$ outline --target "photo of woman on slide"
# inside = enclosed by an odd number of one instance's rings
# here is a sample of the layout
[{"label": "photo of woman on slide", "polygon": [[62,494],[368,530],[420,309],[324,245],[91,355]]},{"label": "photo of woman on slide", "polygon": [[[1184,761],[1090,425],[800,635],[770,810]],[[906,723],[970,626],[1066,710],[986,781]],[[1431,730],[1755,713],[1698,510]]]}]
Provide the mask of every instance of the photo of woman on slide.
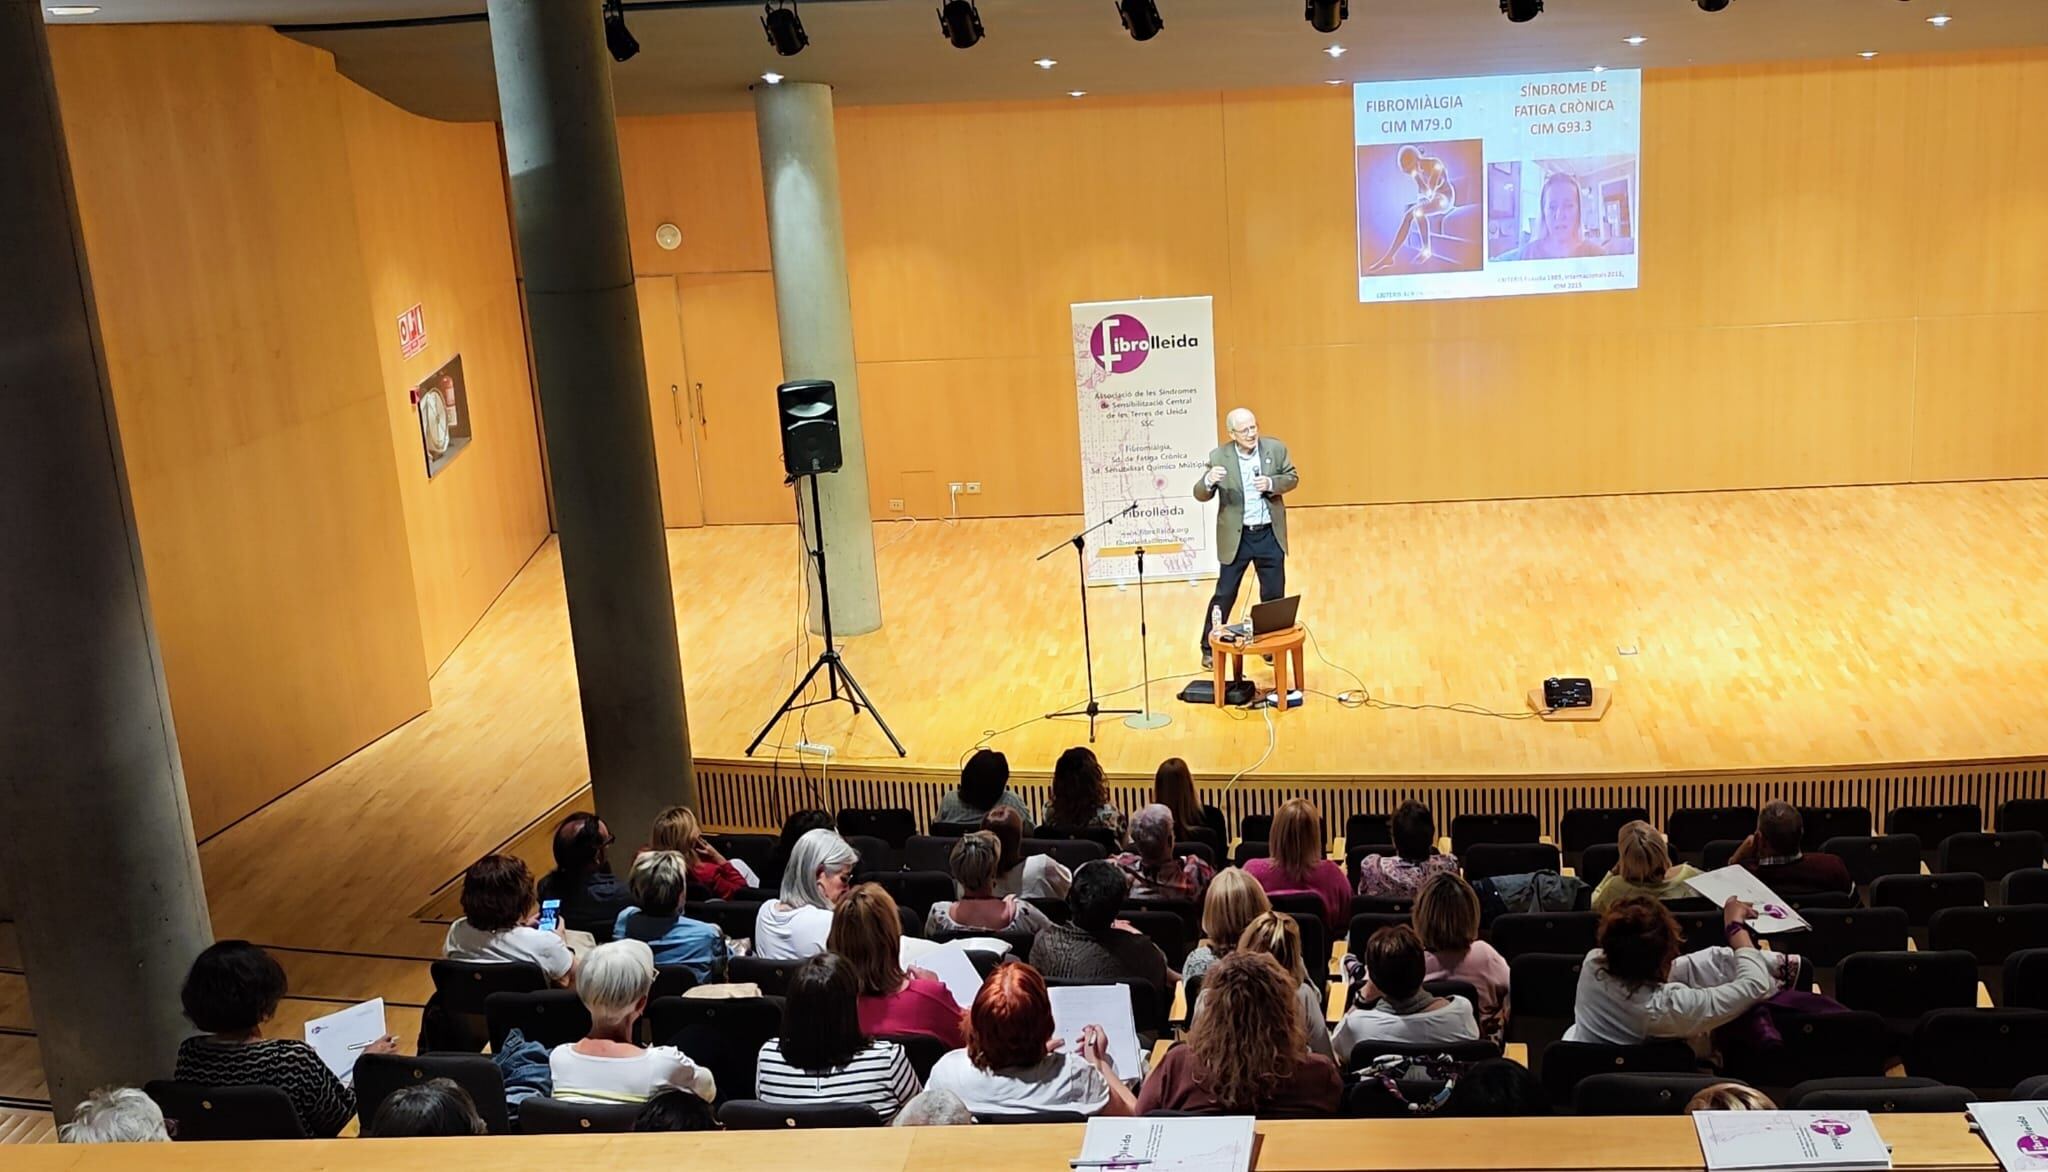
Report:
[{"label": "photo of woman on slide", "polygon": [[1400,147],[1397,159],[1399,169],[1412,178],[1417,188],[1417,198],[1404,210],[1400,223],[1386,251],[1367,271],[1377,272],[1389,267],[1413,229],[1419,234],[1418,261],[1428,261],[1434,254],[1429,216],[1447,213],[1455,206],[1455,188],[1441,159],[1425,154],[1412,145]]},{"label": "photo of woman on slide", "polygon": [[1542,183],[1539,207],[1538,232],[1519,247],[1495,257],[1496,261],[1541,260],[1597,256],[1604,255],[1605,249],[1598,243],[1585,239],[1580,186],[1577,177],[1559,170],[1550,174]]}]

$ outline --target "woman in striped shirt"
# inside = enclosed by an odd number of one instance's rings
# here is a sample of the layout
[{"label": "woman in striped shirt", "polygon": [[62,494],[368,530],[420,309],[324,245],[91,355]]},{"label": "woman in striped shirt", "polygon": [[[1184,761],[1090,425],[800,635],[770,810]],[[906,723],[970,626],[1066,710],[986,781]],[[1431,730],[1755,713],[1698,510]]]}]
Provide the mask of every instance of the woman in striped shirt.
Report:
[{"label": "woman in striped shirt", "polygon": [[886,1123],[922,1088],[902,1046],[896,1042],[871,1038],[861,1031],[858,1006],[859,982],[850,963],[833,953],[823,953],[810,958],[790,976],[780,1037],[764,1043],[758,1056],[756,1097],[766,1102],[791,1104],[836,1103],[865,1105],[875,1110]]}]

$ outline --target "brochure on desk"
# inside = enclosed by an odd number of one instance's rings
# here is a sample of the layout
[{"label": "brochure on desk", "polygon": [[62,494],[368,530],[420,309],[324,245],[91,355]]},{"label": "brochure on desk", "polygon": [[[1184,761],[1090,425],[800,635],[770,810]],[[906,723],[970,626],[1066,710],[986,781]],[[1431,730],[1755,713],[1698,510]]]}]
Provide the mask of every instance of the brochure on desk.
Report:
[{"label": "brochure on desk", "polygon": [[1126,1169],[1136,1172],[1248,1172],[1256,1145],[1253,1116],[1224,1116],[1200,1118],[1093,1118],[1088,1123],[1081,1152],[1070,1166],[1089,1171]]},{"label": "brochure on desk", "polygon": [[1891,1168],[1891,1154],[1867,1111],[1717,1111],[1692,1115],[1709,1172],[1738,1172],[1763,1169],[1824,1172]]},{"label": "brochure on desk", "polygon": [[2048,1100],[1971,1103],[1968,1109],[1974,1124],[2007,1172],[2048,1172]]}]

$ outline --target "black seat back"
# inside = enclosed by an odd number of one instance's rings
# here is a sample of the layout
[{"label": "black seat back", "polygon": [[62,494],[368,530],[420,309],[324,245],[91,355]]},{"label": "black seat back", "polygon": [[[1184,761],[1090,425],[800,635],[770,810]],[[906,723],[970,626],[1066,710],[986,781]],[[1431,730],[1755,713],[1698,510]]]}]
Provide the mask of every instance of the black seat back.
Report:
[{"label": "black seat back", "polygon": [[914,812],[903,808],[845,808],[837,814],[837,824],[840,834],[850,840],[855,836],[869,836],[881,839],[893,849],[901,849],[913,834],[918,833],[918,822]]},{"label": "black seat back", "polygon": [[1810,852],[1826,850],[1824,844],[1831,838],[1847,836],[1868,836],[1872,834],[1873,822],[1870,810],[1862,806],[1811,807],[1802,805],[1798,809],[1802,823],[1802,850]]},{"label": "black seat back", "polygon": [[1037,854],[1048,854],[1070,871],[1075,870],[1086,863],[1107,857],[1107,851],[1102,844],[1091,840],[1075,838],[1071,839],[1027,838],[1020,843],[1020,853],[1027,857]]},{"label": "black seat back", "polygon": [[522,1100],[519,1107],[518,1131],[524,1134],[630,1133],[641,1108],[639,1103],[584,1103],[566,1102],[543,1095]]},{"label": "black seat back", "polygon": [[932,1068],[938,1060],[951,1049],[947,1042],[934,1036],[926,1034],[892,1034],[881,1035],[881,1039],[898,1043],[905,1051],[906,1057],[918,1077],[920,1084],[928,1080]]},{"label": "black seat back", "polygon": [[1471,1063],[1501,1057],[1501,1048],[1493,1042],[1478,1039],[1456,1042],[1422,1043],[1402,1043],[1375,1041],[1361,1041],[1356,1045],[1344,1066],[1346,1074],[1362,1069],[1381,1057],[1398,1056],[1425,1058],[1441,1055],[1459,1063]]},{"label": "black seat back", "polygon": [[727,969],[730,982],[755,984],[763,995],[778,997],[786,996],[790,978],[806,961],[802,959],[769,959],[748,956],[732,958]]},{"label": "black seat back", "polygon": [[1864,1110],[1873,1113],[1961,1113],[1976,1096],[1964,1088],[1948,1086],[1931,1079],[1909,1077],[1899,1078],[1879,1077],[1827,1078],[1804,1081],[1789,1089],[1782,1102],[1786,1110]]},{"label": "black seat back", "polygon": [[1966,952],[1891,951],[1855,953],[1843,959],[1836,968],[1835,999],[1852,1008],[1868,1010],[1892,1021],[1909,1021],[1932,1009],[1946,1007],[1968,1008],[1977,1005],[1978,972],[1975,958]]},{"label": "black seat back", "polygon": [[1410,924],[1412,917],[1408,914],[1383,912],[1354,914],[1347,930],[1346,951],[1361,958],[1365,956],[1365,945],[1373,934],[1384,927]]},{"label": "black seat back", "polygon": [[1451,852],[1462,860],[1468,850],[1478,844],[1531,844],[1540,841],[1542,826],[1534,814],[1516,813],[1462,814],[1454,817],[1450,826]]},{"label": "black seat back", "polygon": [[1486,878],[1542,872],[1560,873],[1562,869],[1561,856],[1555,846],[1538,842],[1523,843],[1476,843],[1459,853],[1459,862],[1465,878],[1474,883]]},{"label": "black seat back", "polygon": [[1708,1087],[1731,1081],[1716,1075],[1676,1073],[1631,1073],[1595,1073],[1581,1080],[1574,1089],[1572,1107],[1573,1114],[1611,1116],[1673,1115],[1683,1113],[1692,1097]]},{"label": "black seat back", "polygon": [[539,991],[551,985],[538,965],[526,962],[474,962],[442,959],[429,965],[435,991],[422,1018],[420,1045],[421,1049],[474,1052],[482,1050],[489,1039],[485,1013],[487,998],[494,993]]},{"label": "black seat back", "polygon": [[1576,992],[1586,954],[1523,953],[1510,962],[1510,1012],[1506,1033],[1507,1040],[1526,1044],[1529,1069],[1540,1074],[1547,1049],[1561,1038],[1575,1020]]},{"label": "black seat back", "polygon": [[1596,887],[1603,878],[1614,870],[1618,863],[1618,844],[1612,841],[1590,845],[1582,852],[1574,874],[1590,888]]},{"label": "black seat back", "polygon": [[956,886],[950,874],[943,870],[935,871],[901,870],[878,875],[872,880],[888,891],[899,907],[913,911],[920,928],[933,903],[955,899]]},{"label": "black seat back", "polygon": [[1995,812],[1994,827],[2000,831],[2013,831],[2032,830],[2048,836],[2048,798],[2009,800],[2000,804]]},{"label": "black seat back", "polygon": [[[979,830],[982,825],[980,820],[949,822],[935,820],[928,825],[928,836],[949,839],[956,839]],[[912,836],[913,840],[922,836]]]},{"label": "black seat back", "polygon": [[1492,947],[1511,963],[1518,956],[1536,952],[1582,956],[1595,948],[1600,916],[1591,912],[1537,912],[1533,913],[1509,913],[1497,917],[1488,929],[1487,938]]},{"label": "black seat back", "polygon": [[1719,870],[1729,865],[1735,851],[1740,847],[1743,840],[1733,839],[1716,839],[1706,843],[1702,850],[1700,866],[1703,871]]},{"label": "black seat back", "polygon": [[573,989],[549,989],[537,991],[493,993],[486,1001],[486,1017],[491,1047],[494,1052],[501,1050],[510,1031],[517,1028],[525,1040],[550,1048],[582,1039],[588,1035],[592,1022],[586,1007]]},{"label": "black seat back", "polygon": [[214,1087],[174,1080],[151,1080],[142,1089],[159,1107],[176,1141],[299,1139],[307,1135],[286,1092],[271,1086]]},{"label": "black seat back", "polygon": [[2001,882],[2002,902],[2006,904],[2025,904],[2048,903],[2048,869],[2037,867],[2011,872]]},{"label": "black seat back", "polygon": [[1873,907],[1885,906],[1903,908],[1915,928],[1929,925],[1935,912],[1944,908],[1977,907],[1984,904],[1985,884],[1981,875],[1965,874],[1888,875],[1877,880],[1871,887],[1869,899]]},{"label": "black seat back", "polygon": [[1921,1017],[1905,1064],[1909,1074],[1970,1088],[1986,1096],[2001,1096],[2017,1083],[2040,1073],[2044,1055],[2048,1055],[2048,1010],[2009,1008],[1936,1009]]},{"label": "black seat back", "polygon": [[1617,841],[1620,827],[1632,821],[1650,821],[1649,810],[1641,807],[1575,807],[1565,811],[1559,823],[1557,840],[1569,864],[1576,868],[1578,856],[1591,847],[1602,844],[1613,846]]},{"label": "black seat back", "polygon": [[1272,814],[1254,814],[1241,817],[1238,836],[1241,840],[1265,842],[1269,841],[1273,818]]},{"label": "black seat back", "polygon": [[904,867],[911,871],[924,872],[949,873],[951,852],[960,837],[918,834],[910,837],[899,854]]},{"label": "black seat back", "polygon": [[1254,859],[1270,857],[1269,841],[1262,839],[1256,840],[1244,839],[1239,842],[1233,855],[1233,864],[1240,867]]},{"label": "black seat back", "polygon": [[1871,1011],[1800,1013],[1781,1010],[1773,1014],[1784,1043],[1765,1073],[1773,1086],[1781,1087],[1815,1078],[1884,1075],[1897,1049],[1893,1034],[1883,1017]]},{"label": "black seat back", "polygon": [[1165,957],[1169,968],[1178,971],[1191,948],[1185,917],[1176,910],[1155,907],[1150,908],[1127,904],[1121,917],[1158,946]]},{"label": "black seat back", "polygon": [[[412,1056],[366,1053],[360,1056],[354,1070],[353,1084],[362,1131],[369,1131],[384,1100],[396,1091],[437,1078],[450,1079],[468,1093],[490,1134],[499,1135],[510,1133],[504,1079],[494,1059],[478,1054],[424,1054]],[[497,998],[526,996],[530,994],[497,994]]]},{"label": "black seat back", "polygon": [[2048,904],[1989,907],[1948,907],[1935,911],[1929,921],[1928,941],[1931,950],[1959,950],[1971,952],[1979,966],[2002,966],[2009,955],[2031,946],[2048,943]]},{"label": "black seat back", "polygon": [[1758,815],[1755,806],[1719,806],[1715,807],[1685,807],[1673,810],[1666,820],[1665,831],[1669,851],[1675,857],[1682,856],[1697,861],[1709,842],[1726,839],[1739,841],[1755,831]]},{"label": "black seat back", "polygon": [[1918,875],[1921,870],[1921,841],[1914,835],[1885,835],[1881,836],[1836,836],[1825,841],[1820,850],[1841,858],[1859,888],[1867,888],[1881,877],[1892,875]]},{"label": "black seat back", "polygon": [[2008,875],[2016,871],[2042,867],[2044,858],[2044,840],[2041,832],[2028,830],[1989,833],[1966,832],[1949,835],[1937,850],[1935,869],[1941,873],[1976,873],[1994,888]]},{"label": "black seat back", "polygon": [[1347,853],[1351,848],[1391,845],[1393,841],[1391,833],[1391,816],[1383,813],[1377,814],[1360,813],[1351,815],[1346,820],[1344,836]]},{"label": "black seat back", "polygon": [[1289,911],[1285,913],[1295,921],[1300,934],[1302,961],[1311,979],[1326,984],[1330,978],[1331,962],[1331,947],[1327,928],[1321,914],[1303,914]]},{"label": "black seat back", "polygon": [[2002,995],[1997,1003],[2002,1007],[2048,1009],[2048,946],[2016,950],[2005,959],[2001,982]]},{"label": "black seat back", "polygon": [[1591,1075],[1606,1073],[1693,1073],[1699,1062],[1686,1042],[1675,1040],[1664,1040],[1636,1045],[1615,1045],[1558,1041],[1550,1045],[1545,1052],[1540,1077],[1553,1104],[1561,1108],[1572,1104],[1577,1085]]},{"label": "black seat back", "polygon": [[1914,834],[1920,841],[1923,854],[1931,863],[1943,840],[1954,834],[1981,831],[1983,815],[1981,807],[1973,803],[1901,806],[1887,812],[1884,819],[1885,834]]},{"label": "black seat back", "polygon": [[842,839],[859,855],[853,871],[857,880],[871,879],[880,873],[900,869],[902,865],[901,847],[878,835],[842,834]]},{"label": "black seat back", "polygon": [[696,1062],[712,1071],[721,1099],[753,1098],[759,1052],[762,1044],[779,1034],[783,1010],[783,998],[761,996],[724,999],[683,997],[657,999],[649,1004],[647,1015],[653,1042],[677,1046]]},{"label": "black seat back", "polygon": [[743,861],[752,869],[761,883],[772,886],[779,885],[780,872],[773,869],[778,840],[776,835],[735,833],[731,834],[706,834],[705,838],[713,847],[730,860]]},{"label": "black seat back", "polygon": [[690,918],[714,924],[728,937],[734,939],[749,939],[754,936],[759,911],[766,901],[756,900],[709,900],[688,906],[687,913]]},{"label": "black seat back", "polygon": [[883,1121],[873,1108],[861,1104],[839,1103],[809,1103],[803,1104],[769,1103],[753,1099],[727,1101],[718,1111],[718,1120],[726,1129],[736,1131],[823,1128],[880,1127]]},{"label": "black seat back", "polygon": [[1801,913],[1810,925],[1810,931],[1787,938],[1788,947],[1822,969],[1832,969],[1854,952],[1904,951],[1910,938],[1910,920],[1904,909],[1892,907],[1840,909],[1804,909]]}]

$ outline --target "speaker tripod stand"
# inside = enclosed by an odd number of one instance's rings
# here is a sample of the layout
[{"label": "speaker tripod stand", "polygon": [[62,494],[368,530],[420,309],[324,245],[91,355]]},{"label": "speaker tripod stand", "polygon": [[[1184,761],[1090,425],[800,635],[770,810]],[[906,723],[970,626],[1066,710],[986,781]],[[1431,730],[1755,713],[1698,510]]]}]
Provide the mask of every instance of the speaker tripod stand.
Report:
[{"label": "speaker tripod stand", "polygon": [[[817,472],[802,473],[791,480],[808,479],[813,523],[810,537],[806,542],[806,552],[816,564],[825,646],[810,668],[747,747],[745,753],[750,758],[778,722],[795,711],[843,700],[851,705],[856,716],[865,708],[900,756],[907,756],[907,752],[846,665],[836,648],[830,606],[826,556],[823,545],[821,508],[818,495]],[[800,698],[822,670],[826,675],[829,691],[828,697],[798,702]]]},{"label": "speaker tripod stand", "polygon": [[1118,519],[1136,511],[1138,505],[1134,501],[1129,507],[1109,516],[1040,554],[1036,560],[1043,560],[1069,545],[1075,550],[1080,593],[1088,699],[1082,706],[1046,713],[1045,719],[1085,716],[1089,724],[1089,743],[1095,743],[1097,720],[1104,715],[1141,716],[1139,709],[1101,707],[1096,693],[1092,665],[1092,636],[1090,628],[1085,549],[1088,536]]}]

